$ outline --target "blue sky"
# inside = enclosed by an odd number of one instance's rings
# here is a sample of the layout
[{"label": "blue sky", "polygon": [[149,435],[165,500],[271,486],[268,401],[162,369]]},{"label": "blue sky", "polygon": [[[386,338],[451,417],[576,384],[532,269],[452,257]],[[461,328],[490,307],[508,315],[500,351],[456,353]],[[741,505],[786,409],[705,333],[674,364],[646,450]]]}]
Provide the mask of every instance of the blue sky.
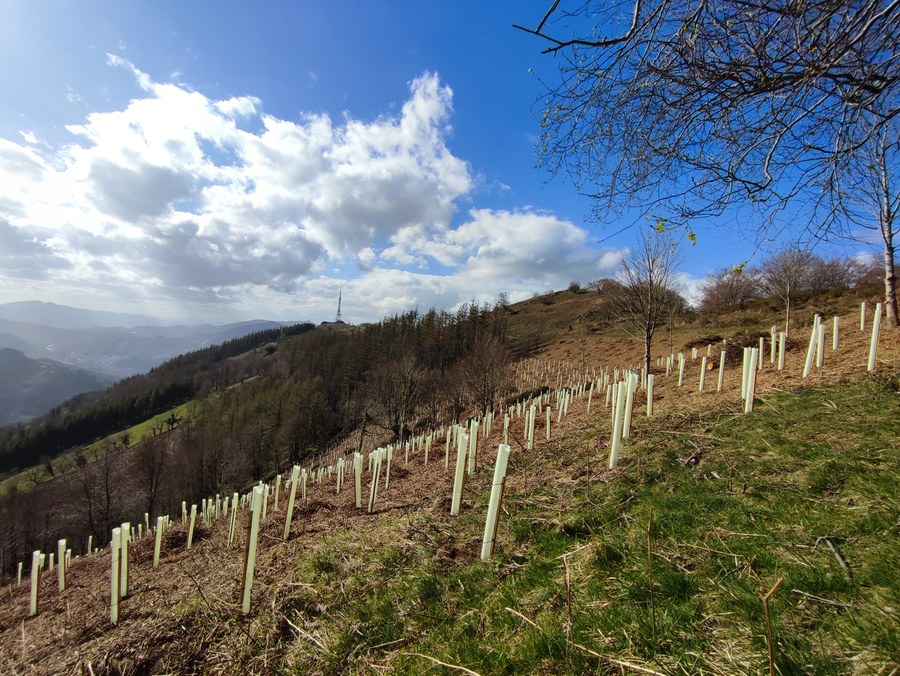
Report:
[{"label": "blue sky", "polygon": [[[501,291],[517,301],[548,289],[615,274],[621,254],[638,236],[634,227],[612,237],[635,217],[601,225],[587,221],[591,204],[564,179],[535,168],[541,80],[555,81],[557,64],[536,39],[512,28],[512,23],[535,24],[544,10],[542,3],[483,2],[41,2],[0,0],[0,201],[0,301],[37,300],[166,317],[174,320],[225,322],[251,318],[331,320],[342,289],[344,319],[357,323],[418,306],[450,309],[470,299],[491,303]],[[686,247],[681,279],[689,296],[707,271],[755,256],[753,237],[740,234],[751,215],[740,213],[698,229],[699,244]]]}]

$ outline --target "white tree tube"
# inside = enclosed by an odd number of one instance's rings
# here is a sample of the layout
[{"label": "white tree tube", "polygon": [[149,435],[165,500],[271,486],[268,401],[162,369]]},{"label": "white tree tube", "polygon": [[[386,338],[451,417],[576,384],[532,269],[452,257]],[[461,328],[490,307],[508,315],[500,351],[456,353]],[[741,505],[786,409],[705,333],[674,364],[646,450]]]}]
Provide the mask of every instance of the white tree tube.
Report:
[{"label": "white tree tube", "polygon": [[872,331],[870,343],[870,347],[868,360],[867,371],[871,372],[875,369],[881,319],[882,309],[882,303],[877,303],[873,320]]},{"label": "white tree tube", "polygon": [[38,604],[41,569],[42,564],[41,561],[42,558],[40,550],[34,550],[32,557],[31,580],[30,607],[29,616],[35,616],[38,611]]},{"label": "white tree tube", "polygon": [[305,468],[301,470],[300,476],[301,492],[301,498],[304,502],[306,501],[307,485],[307,481],[308,475]]},{"label": "white tree tube", "polygon": [[784,368],[786,345],[786,332],[779,332],[779,341],[778,368],[779,371],[783,370]]},{"label": "white tree tube", "polygon": [[192,504],[190,515],[187,544],[185,548],[190,549],[192,545],[193,534],[195,526],[197,514],[197,504]]},{"label": "white tree tube", "polygon": [[358,452],[354,452],[354,472],[355,494],[355,504],[356,508],[361,508],[361,485],[362,463],[362,455]]},{"label": "white tree tube", "polygon": [[154,554],[153,566],[155,569],[159,565],[162,535],[165,528],[165,517],[159,516],[157,520]]},{"label": "white tree tube", "polygon": [[822,368],[824,357],[824,324],[820,321],[818,326],[816,350],[816,368]]},{"label": "white tree tube", "polygon": [[503,442],[508,444],[508,435],[510,419],[509,414],[504,414],[503,435]]},{"label": "white tree tube", "polygon": [[131,537],[131,527],[130,522],[124,522],[120,528],[120,597],[124,598],[128,596],[129,588],[129,552],[128,550]]},{"label": "white tree tube", "polygon": [[717,392],[721,392],[723,388],[724,380],[725,365],[726,351],[724,347],[723,347],[720,353],[719,368],[718,378],[717,383]]},{"label": "white tree tube", "polygon": [[551,440],[551,419],[552,417],[551,412],[551,408],[548,406],[546,409],[545,432],[545,436],[547,441]]},{"label": "white tree tube", "polygon": [[383,452],[384,454],[384,449],[375,449],[372,466],[372,480],[370,488],[370,496],[368,504],[368,512],[372,514],[377,494],[378,486]]},{"label": "white tree tube", "polygon": [[493,553],[496,540],[496,534],[499,517],[499,509],[503,491],[509,454],[509,445],[501,444],[498,449],[485,527],[481,557],[482,561],[488,561]]},{"label": "white tree tube", "polygon": [[17,586],[21,586],[22,582],[23,564],[24,563],[20,561],[18,564],[17,579]]},{"label": "white tree tube", "polygon": [[250,530],[246,549],[242,601],[242,611],[246,616],[250,611],[250,598],[255,566],[263,493],[262,487],[256,486],[253,490],[252,498]]},{"label": "white tree tube", "polygon": [[802,376],[804,379],[808,377],[812,367],[815,352],[815,348],[817,344],[819,321],[820,317],[817,313],[815,317],[810,339]]},{"label": "white tree tube", "polygon": [[427,466],[429,458],[431,448],[432,444],[432,436],[428,436],[425,441],[424,460],[424,465]]},{"label": "white tree tube", "polygon": [[93,535],[89,535],[88,537],[87,548],[87,555],[92,555],[93,553],[92,543],[93,539]]},{"label": "white tree tube", "polygon": [[860,307],[860,331],[863,332],[865,331],[866,315],[866,301],[862,301]]},{"label": "white tree tube", "polygon": [[389,483],[392,463],[393,450],[393,446],[389,445],[386,450],[385,456],[386,460],[385,489],[386,491],[389,487]]},{"label": "white tree tube", "polygon": [[704,391],[705,380],[708,360],[708,356],[703,356],[701,363],[701,369],[699,387],[699,391],[702,392]]},{"label": "white tree tube", "polygon": [[765,341],[763,337],[760,337],[759,342],[759,356],[757,368],[761,371],[763,368],[764,361],[763,357],[765,353]]},{"label": "white tree tube", "polygon": [[60,592],[64,591],[66,586],[65,575],[66,569],[65,560],[66,540],[61,538],[58,542],[58,558],[59,562],[58,569],[58,588]]},{"label": "white tree tube", "polygon": [[233,542],[235,533],[238,509],[240,501],[240,497],[238,493],[234,491],[231,501],[231,507],[229,520],[228,543],[228,547],[230,548]]},{"label": "white tree tube", "polygon": [[776,364],[776,354],[777,332],[777,328],[774,324],[770,330],[770,348],[771,346],[770,355],[770,364]]},{"label": "white tree tube", "polygon": [[592,380],[588,394],[588,399],[586,407],[586,413],[589,414],[590,412],[595,383]]},{"label": "white tree tube", "polygon": [[634,373],[629,372],[625,374],[626,390],[625,410],[624,410],[622,438],[628,438],[630,435],[630,431],[633,407],[634,395],[637,384],[637,377]]},{"label": "white tree tube", "polygon": [[749,359],[748,372],[748,379],[744,412],[748,413],[752,412],[755,394],[756,372],[756,364],[757,360],[760,356],[757,348],[751,348]]},{"label": "white tree tube", "polygon": [[449,468],[449,451],[452,432],[455,428],[455,426],[450,426],[447,430],[445,437],[445,470]]},{"label": "white tree tube", "polygon": [[622,428],[624,420],[624,413],[627,384],[623,381],[617,385],[617,392],[615,412],[613,420],[612,438],[609,459],[609,469],[615,469],[617,462],[619,448],[622,437]]},{"label": "white tree tube", "polygon": [[119,617],[119,607],[120,585],[119,577],[120,569],[119,557],[121,538],[121,529],[117,527],[112,530],[111,553],[111,583],[110,594],[111,605],[110,616],[112,624],[117,624]]},{"label": "white tree tube", "polygon": [[748,369],[750,350],[752,348],[744,347],[743,350],[742,375],[741,398],[742,401],[746,400],[748,380]]},{"label": "white tree tube", "polygon": [[647,377],[647,392],[646,413],[647,417],[651,417],[653,412],[653,392],[654,382],[655,376],[651,372]]},{"label": "white tree tube", "polygon": [[297,487],[299,482],[300,468],[298,465],[294,465],[292,469],[290,481],[291,486],[288,498],[285,519],[285,524],[283,532],[283,539],[287,540],[289,536],[296,496]]},{"label": "white tree tube", "polygon": [[466,453],[467,444],[463,441],[457,445],[457,450],[456,465],[451,507],[451,515],[458,515],[459,511],[465,471]]},{"label": "white tree tube", "polygon": [[[261,518],[264,522],[267,517],[268,499],[270,488],[267,483],[263,488],[263,500]],[[218,495],[217,497],[217,504],[218,502]]]},{"label": "white tree tube", "polygon": [[834,315],[833,320],[832,343],[832,350],[835,351],[838,349],[839,339],[839,317]]},{"label": "white tree tube", "polygon": [[685,361],[683,353],[679,353],[679,366],[678,387],[681,387],[683,385],[683,381],[685,365]]},{"label": "white tree tube", "polygon": [[474,472],[476,467],[478,430],[479,425],[477,420],[473,419],[470,425],[468,459],[468,475],[471,476]]}]

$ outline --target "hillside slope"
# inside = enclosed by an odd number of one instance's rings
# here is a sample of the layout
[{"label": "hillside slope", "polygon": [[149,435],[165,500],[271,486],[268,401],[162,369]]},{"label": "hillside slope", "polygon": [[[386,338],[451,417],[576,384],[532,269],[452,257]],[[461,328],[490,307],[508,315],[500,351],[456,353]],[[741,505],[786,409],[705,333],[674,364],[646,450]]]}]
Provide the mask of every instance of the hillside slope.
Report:
[{"label": "hillside slope", "polygon": [[103,389],[113,384],[113,378],[79,369],[50,359],[33,360],[27,357],[23,352],[9,348],[0,348],[0,372],[2,379],[0,390],[0,427],[29,420],[48,411],[55,406],[80,393]]},{"label": "hillside slope", "polygon": [[[332,478],[310,486],[307,500],[298,504],[289,541],[281,542],[285,497],[263,523],[251,614],[243,617],[238,603],[247,512],[241,511],[238,543],[228,549],[226,520],[213,520],[187,552],[183,525],[167,532],[160,568],[152,568],[152,538],[137,541],[132,550],[132,590],[116,627],[108,622],[109,551],[73,561],[68,589],[60,594],[51,575],[43,579],[41,614],[27,620],[27,586],[13,586],[0,605],[0,668],[8,672],[178,673],[409,673],[435,669],[471,673],[768,673],[766,626],[760,595],[782,581],[770,604],[775,664],[780,673],[892,673],[900,668],[900,508],[894,492],[900,469],[897,435],[900,344],[896,331],[885,331],[874,376],[865,375],[867,336],[849,327],[837,353],[826,352],[824,367],[802,379],[805,346],[793,345],[782,373],[766,362],[759,376],[756,411],[744,416],[739,405],[740,367],[728,362],[722,394],[697,388],[700,360],[688,362],[684,387],[658,372],[654,417],[647,418],[636,403],[634,427],[615,470],[606,469],[611,425],[602,395],[577,397],[558,425],[554,398],[549,442],[540,416],[534,450],[523,448],[523,418],[513,415],[510,430],[511,458],[495,557],[487,564],[478,559],[500,421],[481,446],[478,469],[466,482],[460,517],[449,516],[453,459],[445,470],[444,443],[436,443],[428,466],[418,450],[406,465],[399,451],[372,515],[353,505],[352,484],[336,494]],[[556,388],[560,373],[601,372],[634,364],[640,348],[621,336],[557,337],[525,369],[550,376],[541,384],[534,374],[519,381],[520,392],[540,384]],[[669,353],[662,337],[655,353]],[[372,475],[363,473],[364,497]]]}]

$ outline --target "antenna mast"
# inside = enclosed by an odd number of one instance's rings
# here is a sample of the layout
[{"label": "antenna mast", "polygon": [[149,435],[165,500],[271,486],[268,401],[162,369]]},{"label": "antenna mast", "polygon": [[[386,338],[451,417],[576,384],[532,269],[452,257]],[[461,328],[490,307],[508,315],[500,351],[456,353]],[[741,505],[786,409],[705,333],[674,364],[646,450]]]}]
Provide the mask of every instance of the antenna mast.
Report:
[{"label": "antenna mast", "polygon": [[339,291],[339,297],[337,310],[335,322],[338,323],[342,322],[341,313],[341,309],[342,291]]}]

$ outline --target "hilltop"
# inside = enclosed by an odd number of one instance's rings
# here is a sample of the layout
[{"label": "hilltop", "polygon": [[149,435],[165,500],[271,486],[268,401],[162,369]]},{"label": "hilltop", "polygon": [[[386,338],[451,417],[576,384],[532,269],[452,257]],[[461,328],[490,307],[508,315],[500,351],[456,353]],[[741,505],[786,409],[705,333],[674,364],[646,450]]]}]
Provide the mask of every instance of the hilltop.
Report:
[{"label": "hilltop", "polygon": [[[779,308],[762,301],[713,323],[703,316],[683,322],[654,342],[655,357],[683,351],[688,359],[684,386],[658,367],[653,417],[645,417],[638,390],[633,429],[615,471],[607,468],[611,416],[599,386],[590,401],[577,387],[639,362],[642,347],[610,318],[602,295],[569,291],[482,313],[463,313],[440,329],[464,343],[470,334],[499,335],[516,355],[515,379],[498,412],[511,411],[511,457],[495,555],[488,564],[478,560],[494,457],[502,436],[502,418],[480,444],[478,468],[466,481],[460,517],[449,516],[455,452],[446,471],[443,439],[438,435],[427,467],[419,445],[409,457],[395,450],[389,487],[382,487],[373,515],[353,505],[352,485],[336,494],[333,476],[310,482],[307,499],[297,505],[290,538],[283,543],[284,497],[263,523],[251,614],[242,616],[239,603],[244,527],[232,549],[227,547],[227,520],[220,519],[199,530],[188,552],[185,525],[167,531],[160,568],[152,568],[152,537],[132,544],[133,587],[117,627],[109,623],[109,550],[73,561],[68,590],[57,593],[53,577],[44,577],[40,615],[27,621],[27,591],[13,582],[0,607],[0,663],[6,671],[137,673],[415,672],[430,669],[475,673],[763,673],[768,670],[766,628],[760,596],[783,578],[771,606],[776,664],[781,673],[890,673],[900,667],[897,609],[900,602],[900,513],[893,490],[900,472],[896,433],[900,340],[884,325],[876,371],[867,375],[868,333],[859,331],[857,294],[807,298],[800,305],[783,372],[766,361],[759,376],[756,411],[745,415],[740,406],[740,361],[731,351],[722,393],[697,388],[701,358],[708,348],[717,357],[723,337],[736,347],[757,342],[779,318]],[[251,409],[230,428],[240,432],[260,417],[263,390],[302,403],[277,374],[295,359],[364,358],[350,347],[363,333],[383,346],[416,336],[421,354],[452,362],[452,340],[442,350],[428,342],[427,316],[285,338],[254,352],[258,375],[235,380],[227,393]],[[398,439],[387,428],[362,434],[349,420],[337,440],[297,459],[311,474],[363,443],[364,452]],[[804,380],[802,371],[811,318],[816,311],[841,316],[841,346]],[[543,416],[538,418],[535,449],[524,448],[524,421],[514,406],[546,390],[552,408],[551,439],[546,441]],[[198,443],[204,422],[199,414],[194,423],[157,435],[176,444],[179,433]],[[413,429],[414,436],[446,428],[450,417],[438,415]],[[569,413],[558,421],[556,392],[576,392]],[[287,466],[272,458],[254,478],[269,481]],[[160,498],[159,510],[180,518],[180,501]],[[227,411],[224,392],[195,405]],[[428,386],[450,388],[450,380],[433,377]],[[371,478],[364,463],[364,497]],[[324,344],[344,351],[314,352]]]}]

